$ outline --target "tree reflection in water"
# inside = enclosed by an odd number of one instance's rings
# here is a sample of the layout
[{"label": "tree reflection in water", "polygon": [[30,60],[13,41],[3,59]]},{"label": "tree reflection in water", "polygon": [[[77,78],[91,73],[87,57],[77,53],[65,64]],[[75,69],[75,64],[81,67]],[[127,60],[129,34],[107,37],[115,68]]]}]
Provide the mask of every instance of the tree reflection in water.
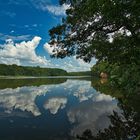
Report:
[{"label": "tree reflection in water", "polygon": [[99,130],[99,133],[95,136],[93,136],[91,130],[87,129],[87,130],[83,132],[82,136],[77,136],[78,139],[83,140],[133,140],[139,135],[140,129],[139,131],[140,125],[140,121],[137,115],[137,113],[132,110],[129,112],[125,110],[122,115],[124,116],[119,116],[117,112],[114,112],[113,115],[109,116],[109,117],[111,121],[112,125],[108,126],[110,127],[103,130],[105,131],[101,132]]},{"label": "tree reflection in water", "polygon": [[[103,131],[99,131],[96,136],[94,134],[93,136],[92,130],[88,129],[83,132],[81,136],[79,135],[77,135],[77,139],[82,140],[139,140],[140,138],[140,94],[127,95],[125,94],[120,98],[119,96],[119,106],[122,110],[123,112],[120,114],[114,111],[113,114],[113,115],[108,116],[111,122],[111,124],[107,129],[106,127]],[[103,86],[102,91],[108,91],[109,89]],[[99,85],[96,87],[99,88]],[[113,94],[111,93],[109,92],[109,94]],[[101,90],[101,85],[100,88]],[[104,89],[106,90],[103,90]]]}]

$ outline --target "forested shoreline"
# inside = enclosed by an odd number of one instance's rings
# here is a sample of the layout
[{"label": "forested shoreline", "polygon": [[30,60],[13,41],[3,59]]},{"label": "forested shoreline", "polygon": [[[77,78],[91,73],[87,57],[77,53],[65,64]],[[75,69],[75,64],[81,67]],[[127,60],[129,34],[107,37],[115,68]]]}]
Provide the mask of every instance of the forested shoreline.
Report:
[{"label": "forested shoreline", "polygon": [[36,66],[38,67],[25,66],[9,65],[4,64],[0,64],[0,76],[66,76],[68,74],[67,71],[57,68],[43,68]]},{"label": "forested shoreline", "polygon": [[0,76],[33,76],[37,77],[46,76],[91,76],[91,71],[87,71],[75,72],[68,72],[65,70],[57,68],[42,68],[38,66],[37,67],[25,66],[18,66],[14,64],[12,65],[0,64]]}]

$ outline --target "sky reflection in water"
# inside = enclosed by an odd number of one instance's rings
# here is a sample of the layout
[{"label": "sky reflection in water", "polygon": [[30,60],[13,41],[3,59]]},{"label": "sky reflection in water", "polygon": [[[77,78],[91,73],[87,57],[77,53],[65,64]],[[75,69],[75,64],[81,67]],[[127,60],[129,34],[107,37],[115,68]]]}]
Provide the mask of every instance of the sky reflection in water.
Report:
[{"label": "sky reflection in water", "polygon": [[[36,139],[64,139],[70,137],[76,136],[78,134],[82,134],[83,131],[87,129],[91,129],[95,135],[98,131],[98,130],[102,130],[110,125],[110,121],[107,115],[111,115],[113,112],[113,110],[120,112],[120,110],[117,105],[118,101],[114,98],[109,95],[101,94],[94,89],[91,85],[91,81],[81,80],[67,80],[65,83],[35,86],[28,86],[18,87],[13,89],[11,88],[1,89],[0,92],[0,137],[5,140],[6,138],[11,139],[33,138]],[[18,131],[20,133],[14,133]]]}]

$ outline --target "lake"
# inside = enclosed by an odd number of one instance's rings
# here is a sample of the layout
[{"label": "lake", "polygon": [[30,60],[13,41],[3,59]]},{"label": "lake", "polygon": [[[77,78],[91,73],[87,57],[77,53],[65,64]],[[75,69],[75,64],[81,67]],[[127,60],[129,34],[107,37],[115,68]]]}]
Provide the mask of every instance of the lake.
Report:
[{"label": "lake", "polygon": [[[42,78],[8,79],[0,79],[0,140],[65,140],[77,139],[77,135],[81,136],[88,130],[95,137],[99,132],[105,132],[106,129],[109,134],[114,134],[117,140],[122,136],[126,140],[129,138],[132,140],[135,139],[139,132],[139,111],[140,106],[139,95],[135,96],[130,96],[122,95],[119,90],[113,89],[97,79],[91,79],[90,77],[84,78],[85,77],[74,78],[66,77],[60,78]],[[121,129],[126,131],[124,133],[120,131]],[[128,128],[130,124],[131,128]],[[118,131],[119,133],[118,137],[117,135]],[[129,116],[131,118],[130,122]],[[135,99],[135,102],[132,101]],[[100,135],[104,135],[103,133]]]}]

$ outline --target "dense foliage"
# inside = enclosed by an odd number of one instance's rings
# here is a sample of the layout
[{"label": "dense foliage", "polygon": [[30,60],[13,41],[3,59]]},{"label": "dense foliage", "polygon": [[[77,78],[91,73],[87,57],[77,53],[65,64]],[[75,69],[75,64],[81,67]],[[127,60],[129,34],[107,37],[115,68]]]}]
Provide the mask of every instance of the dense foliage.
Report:
[{"label": "dense foliage", "polygon": [[63,24],[58,26],[51,29],[50,32],[51,39],[50,44],[55,45],[54,50],[54,56],[64,58],[62,57],[69,56],[75,54],[79,57],[84,59],[86,61],[90,61],[93,56],[99,60],[97,61],[106,60],[112,63],[126,63],[130,64],[132,63],[139,64],[140,52],[139,43],[140,31],[139,26],[140,28],[140,4],[139,0],[92,0],[59,0],[63,3],[64,2],[70,3],[71,7],[67,11],[67,17],[63,20]]},{"label": "dense foliage", "polygon": [[118,65],[117,63],[113,64],[108,64],[110,63],[103,61],[105,62],[101,62],[97,64],[91,68],[92,72],[92,73],[96,73],[98,75],[103,71],[107,73],[109,76],[109,80],[111,85],[119,87],[119,88],[124,90],[128,92],[129,93],[139,93],[140,91],[140,66],[135,64],[128,64]]},{"label": "dense foliage", "polygon": [[64,70],[56,68],[48,68],[32,67],[26,67],[28,66],[24,67],[25,66],[10,65],[0,64],[0,75],[7,76],[63,76],[67,75],[67,72]]},{"label": "dense foliage", "polygon": [[50,43],[54,48],[54,52],[53,56],[62,58],[66,56],[76,55],[87,62],[89,62],[93,56],[97,59],[97,63],[92,70],[95,73],[106,72],[109,74],[111,83],[125,89],[130,92],[139,92],[140,82],[140,36],[140,1],[138,0],[85,0],[60,0],[61,4],[66,3],[70,4],[70,8],[66,11],[67,15],[62,24],[55,27],[50,30],[50,34],[51,38]]}]

